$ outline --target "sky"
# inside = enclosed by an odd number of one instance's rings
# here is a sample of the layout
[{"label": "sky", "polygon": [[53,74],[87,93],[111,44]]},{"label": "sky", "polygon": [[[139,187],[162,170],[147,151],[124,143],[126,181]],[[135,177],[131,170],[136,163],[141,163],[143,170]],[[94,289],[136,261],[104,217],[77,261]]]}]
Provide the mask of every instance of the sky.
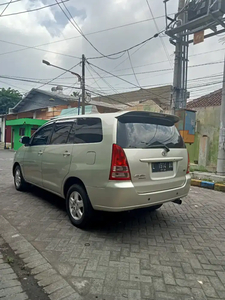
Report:
[{"label": "sky", "polygon": [[[124,53],[121,58],[119,54],[111,59],[104,57],[98,59],[100,55],[95,49],[106,55],[127,49],[153,36],[159,31],[165,29],[165,13],[163,0],[148,0],[149,7],[146,0],[70,0],[58,5],[63,0],[13,0],[7,5],[10,0],[0,0],[0,87],[18,89],[23,95],[33,88],[41,88],[49,91],[54,84],[64,86],[64,94],[70,94],[74,91],[79,91],[79,83],[76,76],[67,73],[60,77],[62,71],[43,64],[42,59],[46,60],[55,65],[68,69],[77,66],[71,71],[81,74],[81,58],[83,53],[87,59],[86,68],[86,82],[87,88],[102,95],[135,90],[139,87],[154,87],[173,83],[174,46],[169,42],[169,37],[163,33],[147,42],[143,45]],[[219,35],[208,39],[197,45],[190,44],[189,51],[188,88],[191,100],[222,87],[222,79],[225,35]],[[178,8],[178,0],[171,0],[167,2],[169,14],[174,14]],[[72,24],[74,20],[92,45],[87,42]],[[123,81],[106,73],[95,66],[121,77],[128,82]],[[13,77],[20,80],[14,80],[2,77]],[[33,83],[24,81],[20,79],[36,81]],[[52,85],[46,85],[50,80]],[[38,9],[49,5],[53,6]],[[156,20],[152,20],[152,14]],[[69,18],[65,17],[65,12]],[[26,12],[37,9],[36,11]]]}]

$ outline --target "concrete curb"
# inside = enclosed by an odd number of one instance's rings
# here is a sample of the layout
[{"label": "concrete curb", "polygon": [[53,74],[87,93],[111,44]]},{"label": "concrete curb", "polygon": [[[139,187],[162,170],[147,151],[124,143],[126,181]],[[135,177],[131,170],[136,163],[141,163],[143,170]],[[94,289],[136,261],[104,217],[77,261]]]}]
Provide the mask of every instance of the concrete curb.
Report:
[{"label": "concrete curb", "polygon": [[194,179],[191,180],[191,185],[194,186],[202,187],[203,188],[210,189],[218,191],[225,192],[225,184],[216,183],[205,181]]},{"label": "concrete curb", "polygon": [[7,221],[4,217],[0,215],[0,233],[2,237],[9,245],[15,253],[19,255],[29,269],[31,269],[31,273],[38,282],[38,285],[43,288],[43,289],[50,299],[51,300],[67,300],[71,299],[76,300],[81,300],[83,299],[76,291],[51,265],[35,248],[30,242],[26,240],[20,232]]}]

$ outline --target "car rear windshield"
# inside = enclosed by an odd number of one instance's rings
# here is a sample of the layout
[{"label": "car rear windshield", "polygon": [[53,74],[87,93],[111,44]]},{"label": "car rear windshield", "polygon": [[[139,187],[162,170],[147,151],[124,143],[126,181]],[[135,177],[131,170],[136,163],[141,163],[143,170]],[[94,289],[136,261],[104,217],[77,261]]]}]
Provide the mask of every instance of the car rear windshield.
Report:
[{"label": "car rear windshield", "polygon": [[160,148],[164,147],[171,148],[184,148],[186,147],[180,134],[175,126],[163,125],[156,121],[152,120],[141,120],[139,117],[138,120],[118,120],[117,133],[117,144],[123,148]]}]

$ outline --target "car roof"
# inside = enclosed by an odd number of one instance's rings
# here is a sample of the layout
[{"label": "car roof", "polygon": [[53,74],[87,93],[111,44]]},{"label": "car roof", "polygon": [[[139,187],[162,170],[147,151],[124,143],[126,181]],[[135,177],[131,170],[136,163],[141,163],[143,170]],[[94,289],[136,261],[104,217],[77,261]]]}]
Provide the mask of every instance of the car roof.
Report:
[{"label": "car roof", "polygon": [[171,126],[178,122],[180,120],[177,116],[159,113],[144,111],[119,111],[121,112],[107,113],[90,114],[84,115],[72,115],[65,117],[60,117],[52,118],[48,123],[47,121],[46,125],[52,122],[71,121],[78,118],[99,118],[102,120],[107,120],[116,118],[120,119],[120,117],[122,118],[131,117],[135,117],[152,118],[157,119],[162,121],[163,120],[167,121],[168,125],[170,124]]}]

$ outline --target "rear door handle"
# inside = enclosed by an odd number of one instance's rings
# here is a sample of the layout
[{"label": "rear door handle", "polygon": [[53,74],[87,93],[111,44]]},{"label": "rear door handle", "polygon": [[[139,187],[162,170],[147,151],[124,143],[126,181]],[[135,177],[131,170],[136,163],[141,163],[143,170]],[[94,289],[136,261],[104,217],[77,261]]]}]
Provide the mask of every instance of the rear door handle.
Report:
[{"label": "rear door handle", "polygon": [[41,151],[38,152],[38,155],[42,155],[43,153],[42,149]]},{"label": "rear door handle", "polygon": [[72,155],[67,151],[65,151],[63,155],[65,157]]}]

